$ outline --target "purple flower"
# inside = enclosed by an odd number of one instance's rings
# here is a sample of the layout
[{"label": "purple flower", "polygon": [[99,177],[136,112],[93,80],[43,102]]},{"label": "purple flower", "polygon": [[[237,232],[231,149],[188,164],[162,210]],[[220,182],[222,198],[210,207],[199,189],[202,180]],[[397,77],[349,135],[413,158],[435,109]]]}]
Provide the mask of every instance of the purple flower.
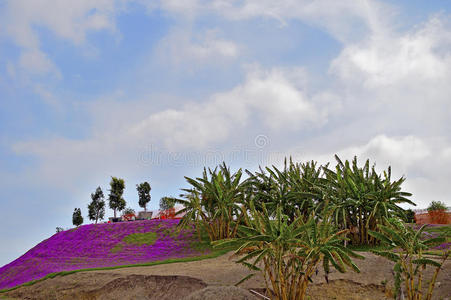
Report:
[{"label": "purple flower", "polygon": [[[190,247],[196,240],[193,229],[182,230],[180,234],[174,234],[178,220],[146,220],[141,221],[106,224],[97,224],[85,225],[78,228],[60,232],[55,234],[50,238],[42,242],[14,261],[0,268],[0,289],[9,288],[26,282],[44,277],[49,273],[89,268],[104,267],[151,262],[173,258],[179,258],[202,255],[206,251],[199,251]],[[142,245],[128,244],[122,240],[131,233],[145,233],[152,232],[157,233],[157,238],[152,245]]]}]

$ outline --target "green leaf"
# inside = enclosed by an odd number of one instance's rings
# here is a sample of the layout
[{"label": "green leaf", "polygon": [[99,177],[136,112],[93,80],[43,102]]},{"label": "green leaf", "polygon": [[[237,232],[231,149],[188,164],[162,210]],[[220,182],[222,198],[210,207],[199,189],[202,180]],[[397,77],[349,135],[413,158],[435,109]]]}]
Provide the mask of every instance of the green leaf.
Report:
[{"label": "green leaf", "polygon": [[399,255],[395,253],[388,251],[378,250],[374,250],[372,249],[369,251],[375,254],[386,258],[394,262],[398,262],[400,259]]},{"label": "green leaf", "polygon": [[255,275],[255,273],[251,273],[253,274],[250,274],[246,276],[238,282],[234,285],[237,286],[244,282],[245,281],[249,279]]},{"label": "green leaf", "polygon": [[256,271],[261,271],[261,269],[253,264],[247,262],[243,262],[241,263],[250,269]]},{"label": "green leaf", "polygon": [[423,259],[418,259],[411,261],[415,264],[424,265],[429,265],[437,267],[441,267],[442,264],[439,263],[433,260],[425,258],[421,258]]},{"label": "green leaf", "polygon": [[442,243],[446,241],[446,238],[442,237],[438,237],[436,238],[432,238],[424,241],[422,242],[426,245],[433,245]]},{"label": "green leaf", "polygon": [[381,232],[377,232],[370,230],[367,232],[372,236],[386,244],[393,246],[393,241],[390,240],[387,236],[380,233]]}]

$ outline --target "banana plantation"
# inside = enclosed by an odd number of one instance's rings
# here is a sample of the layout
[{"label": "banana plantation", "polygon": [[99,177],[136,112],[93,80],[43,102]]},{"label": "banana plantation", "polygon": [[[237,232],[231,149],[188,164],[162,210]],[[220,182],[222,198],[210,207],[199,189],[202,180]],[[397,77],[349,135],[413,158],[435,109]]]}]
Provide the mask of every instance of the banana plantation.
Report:
[{"label": "banana plantation", "polygon": [[[326,280],[331,267],[340,272],[352,271],[360,272],[353,260],[364,258],[351,249],[365,245],[371,251],[387,243],[388,250],[376,253],[397,262],[398,279],[395,295],[400,295],[401,282],[408,280],[407,299],[423,299],[421,293],[413,291],[421,290],[421,279],[415,283],[410,274],[413,265],[425,269],[427,265],[436,267],[438,272],[442,263],[424,259],[422,252],[427,250],[426,243],[419,247],[414,246],[406,258],[397,254],[394,245],[409,247],[401,240],[396,239],[413,230],[405,226],[406,212],[399,204],[415,204],[408,198],[412,195],[401,188],[406,178],[392,179],[390,166],[380,174],[368,160],[360,167],[356,157],[351,161],[343,161],[335,155],[336,165],[319,165],[313,161],[300,163],[285,159],[283,168],[271,167],[261,167],[255,172],[240,169],[233,173],[225,163],[213,169],[204,169],[201,177],[195,178],[185,177],[189,187],[184,189],[179,198],[171,198],[185,207],[178,213],[185,213],[179,226],[195,226],[201,240],[202,231],[214,247],[231,247],[240,258],[237,262],[264,276],[269,297],[273,299],[305,299],[307,287],[320,266],[324,268]],[[430,287],[424,299],[430,299],[436,277],[430,280]],[[428,245],[443,242],[441,237],[430,241]],[[243,281],[256,274],[251,272]],[[411,233],[417,238],[421,233]],[[412,267],[405,268],[406,263]],[[443,257],[448,257],[449,251]]]},{"label": "banana plantation", "polygon": [[290,224],[299,216],[305,223],[311,216],[320,220],[330,215],[330,222],[339,230],[346,230],[346,239],[353,245],[373,245],[378,243],[377,239],[369,235],[369,231],[377,231],[377,224],[384,224],[384,218],[396,217],[405,218],[405,210],[398,205],[404,203],[415,205],[408,197],[412,195],[402,190],[403,177],[392,181],[390,167],[380,175],[368,160],[359,168],[356,156],[352,162],[343,162],[336,156],[337,165],[330,169],[329,164],[322,166],[313,161],[301,163],[286,160],[283,169],[272,167],[265,167],[256,172],[238,170],[234,174],[224,163],[213,170],[204,168],[202,176],[194,179],[185,177],[190,187],[185,189],[176,201],[184,206],[183,210],[186,214],[182,221],[182,225],[193,223],[207,232],[211,241],[237,237],[239,224],[249,225],[249,214],[251,207],[260,212],[266,212],[269,218],[275,218],[278,208],[287,219]]}]

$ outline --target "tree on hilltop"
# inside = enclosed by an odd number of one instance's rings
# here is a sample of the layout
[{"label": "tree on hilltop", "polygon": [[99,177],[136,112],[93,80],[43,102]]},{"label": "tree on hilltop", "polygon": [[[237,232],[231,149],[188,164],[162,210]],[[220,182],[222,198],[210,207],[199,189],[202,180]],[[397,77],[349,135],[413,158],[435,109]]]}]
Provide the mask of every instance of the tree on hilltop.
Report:
[{"label": "tree on hilltop", "polygon": [[448,219],[446,212],[447,209],[446,204],[440,201],[432,201],[428,207],[427,209],[430,218],[430,222],[434,224],[446,224],[447,222],[447,217]]},{"label": "tree on hilltop", "polygon": [[432,201],[429,205],[427,209],[429,211],[446,211],[447,207],[446,207],[445,203],[444,203],[440,201]]},{"label": "tree on hilltop", "polygon": [[405,221],[408,223],[415,223],[415,212],[411,209],[407,209],[405,213]]},{"label": "tree on hilltop", "polygon": [[176,201],[171,197],[163,197],[160,199],[159,206],[161,211],[165,211],[174,208]]},{"label": "tree on hilltop", "polygon": [[96,191],[90,195],[92,200],[90,204],[88,206],[88,215],[90,220],[95,220],[96,225],[98,221],[98,219],[102,220],[104,217],[105,211],[105,207],[104,194],[101,188],[97,187]]},{"label": "tree on hilltop", "polygon": [[135,214],[135,210],[134,209],[129,207],[130,208],[125,208],[123,211],[123,215],[129,215],[133,214],[133,215]]},{"label": "tree on hilltop", "polygon": [[118,211],[122,211],[126,206],[126,201],[122,198],[125,187],[125,184],[123,179],[114,177],[112,177],[110,184],[109,202],[109,206],[114,212],[114,216],[116,219],[116,212]]},{"label": "tree on hilltop", "polygon": [[147,202],[148,203],[149,203],[151,199],[150,193],[151,189],[151,187],[149,183],[148,182],[144,182],[136,186],[138,192],[139,200],[139,206],[145,209],[143,210],[146,211]]},{"label": "tree on hilltop", "polygon": [[79,226],[82,224],[83,224],[83,218],[81,213],[81,209],[79,208],[75,208],[73,214],[72,221],[73,225],[78,227]]}]

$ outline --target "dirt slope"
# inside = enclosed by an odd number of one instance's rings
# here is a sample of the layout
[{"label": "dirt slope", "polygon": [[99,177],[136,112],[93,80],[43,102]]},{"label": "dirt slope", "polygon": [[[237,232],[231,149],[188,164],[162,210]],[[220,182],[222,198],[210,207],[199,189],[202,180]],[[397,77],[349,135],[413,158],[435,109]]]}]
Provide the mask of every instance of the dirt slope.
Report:
[{"label": "dirt slope", "polygon": [[[170,264],[145,267],[136,267],[113,270],[82,272],[66,276],[49,279],[28,287],[23,287],[3,295],[13,299],[173,299],[181,299],[208,286],[231,286],[248,274],[249,270],[233,262],[229,254],[217,258],[191,262]],[[392,264],[381,258],[369,253],[365,253],[366,260],[356,262],[362,273],[349,272],[342,274],[334,270],[329,276],[329,283],[327,284],[321,271],[313,278],[314,284],[309,288],[308,293],[314,299],[385,299],[386,294],[382,285],[385,279],[390,286],[392,282],[391,268]],[[451,261],[448,261],[438,279],[437,288],[434,294],[434,299],[451,299]],[[262,292],[264,287],[264,279],[260,276],[256,276],[241,285],[242,288],[251,289]],[[222,299],[230,299],[230,294],[225,293],[228,297]],[[233,299],[248,299],[239,297]]]}]

